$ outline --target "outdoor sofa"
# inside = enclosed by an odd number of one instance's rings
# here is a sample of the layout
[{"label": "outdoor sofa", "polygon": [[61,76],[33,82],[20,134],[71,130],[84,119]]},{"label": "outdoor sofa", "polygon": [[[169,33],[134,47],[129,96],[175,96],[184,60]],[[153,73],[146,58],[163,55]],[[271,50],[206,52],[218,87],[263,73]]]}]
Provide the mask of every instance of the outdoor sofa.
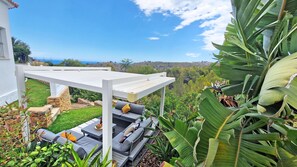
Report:
[{"label": "outdoor sofa", "polygon": [[[145,107],[144,105],[140,105],[126,102],[122,101],[117,101],[115,108],[112,109],[113,117],[114,118],[129,122],[134,122],[139,119],[143,116],[145,111]],[[129,104],[131,109],[128,113],[124,113],[123,114],[122,109],[126,104]]]},{"label": "outdoor sofa", "polygon": [[[139,142],[141,142],[144,136],[146,129],[152,125],[152,121],[150,118],[142,121],[139,120],[135,121],[140,123],[140,124],[137,130],[135,130],[128,138],[127,137],[123,143],[121,143],[119,142],[122,137],[124,136],[124,132],[134,123],[131,123],[128,127],[113,138],[112,142],[112,146],[113,150],[121,154],[129,156],[131,152],[132,152]],[[139,149],[142,149],[142,147],[139,147]]]},{"label": "outdoor sofa", "polygon": [[66,132],[71,134],[75,136],[77,141],[75,143],[65,138],[60,136],[61,132],[57,134],[54,133],[45,129],[39,129],[37,132],[37,134],[41,139],[44,142],[53,143],[57,143],[63,145],[66,143],[70,143],[73,144],[74,151],[76,151],[81,159],[82,158],[86,157],[94,148],[96,148],[95,152],[101,150],[102,146],[102,142],[96,140],[78,133],[71,130],[67,130]]}]

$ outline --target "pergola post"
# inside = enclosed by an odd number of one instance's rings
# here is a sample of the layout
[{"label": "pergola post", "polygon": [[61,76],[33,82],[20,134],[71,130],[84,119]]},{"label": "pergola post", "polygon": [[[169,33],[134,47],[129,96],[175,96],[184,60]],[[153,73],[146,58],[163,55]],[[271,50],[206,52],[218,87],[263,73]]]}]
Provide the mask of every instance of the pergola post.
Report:
[{"label": "pergola post", "polygon": [[[27,108],[27,104],[25,100],[26,97],[25,96],[26,88],[25,83],[24,66],[22,65],[17,65],[16,68],[16,75],[17,85],[18,97],[19,107],[26,108]],[[23,121],[22,130],[22,134],[25,141],[25,142],[29,142],[30,134],[29,119],[26,115],[21,115],[21,121]]]},{"label": "pergola post", "polygon": [[164,112],[165,100],[165,93],[166,87],[162,87],[164,88],[161,88],[161,96],[160,111],[160,116],[163,116]]},{"label": "pergola post", "polygon": [[52,82],[50,82],[50,92],[52,97],[56,97],[57,95],[57,84],[56,84]]},{"label": "pergola post", "polygon": [[110,149],[108,157],[108,160],[112,160],[112,96],[112,80],[103,80],[102,82],[103,94],[102,92],[103,100],[102,98],[103,106],[102,116],[103,138],[103,155],[104,157],[107,153],[109,149]]}]

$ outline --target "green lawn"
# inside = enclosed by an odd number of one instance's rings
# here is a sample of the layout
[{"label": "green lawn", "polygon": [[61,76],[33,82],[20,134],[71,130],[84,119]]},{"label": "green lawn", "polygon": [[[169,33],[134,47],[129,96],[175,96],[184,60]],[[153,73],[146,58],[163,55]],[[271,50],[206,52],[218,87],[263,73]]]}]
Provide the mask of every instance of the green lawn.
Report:
[{"label": "green lawn", "polygon": [[48,127],[49,130],[55,133],[57,133],[63,130],[71,129],[72,128],[79,125],[92,119],[100,116],[102,112],[102,109],[103,108],[94,106],[95,107],[90,107],[72,110],[71,110],[61,113],[53,123],[53,124]]},{"label": "green lawn", "polygon": [[45,105],[46,103],[47,105],[47,99],[50,95],[50,90],[49,85],[47,85],[36,80],[31,79],[28,79],[27,83],[26,81],[26,88],[28,88],[28,95],[27,95],[29,99],[28,106],[29,107],[40,107]]}]

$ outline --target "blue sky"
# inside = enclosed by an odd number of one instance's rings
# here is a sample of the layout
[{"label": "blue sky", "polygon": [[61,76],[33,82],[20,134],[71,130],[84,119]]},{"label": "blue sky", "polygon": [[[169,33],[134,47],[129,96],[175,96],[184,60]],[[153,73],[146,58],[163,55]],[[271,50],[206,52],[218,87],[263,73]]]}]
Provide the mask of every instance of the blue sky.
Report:
[{"label": "blue sky", "polygon": [[33,57],[37,58],[52,59],[59,59],[70,58],[88,61],[119,61],[125,58],[131,59],[135,62],[144,61],[162,61],[181,62],[185,61],[189,62],[196,61],[214,61],[212,53],[217,51],[211,46],[210,40],[219,43],[223,40],[223,32],[226,26],[226,22],[229,18],[228,10],[230,5],[227,1],[217,2],[213,0],[204,1],[192,0],[182,3],[178,0],[153,0],[149,1],[145,0],[90,0],[86,1],[72,0],[30,0],[29,2],[24,0],[18,0],[20,7],[9,11],[12,36],[24,41],[30,45]]}]

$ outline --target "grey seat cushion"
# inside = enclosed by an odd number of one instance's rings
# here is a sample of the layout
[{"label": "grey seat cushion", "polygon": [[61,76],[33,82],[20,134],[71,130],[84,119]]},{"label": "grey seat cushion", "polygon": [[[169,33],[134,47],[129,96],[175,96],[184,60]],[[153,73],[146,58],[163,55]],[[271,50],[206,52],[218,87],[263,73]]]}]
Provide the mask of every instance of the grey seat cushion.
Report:
[{"label": "grey seat cushion", "polygon": [[123,114],[121,110],[114,108],[112,110],[113,115],[120,116]]},{"label": "grey seat cushion", "polygon": [[101,142],[91,138],[85,136],[85,137],[82,138],[76,142],[76,144],[82,147],[87,153],[88,154],[96,147],[95,153],[96,152],[102,148],[102,144]]},{"label": "grey seat cushion", "polygon": [[141,118],[142,115],[137,114],[130,112],[123,114],[120,116],[126,118],[129,120],[133,122],[140,118]]},{"label": "grey seat cushion", "polygon": [[145,109],[145,107],[143,105],[133,104],[132,103],[130,104],[131,110],[130,112],[141,115],[144,113]]},{"label": "grey seat cushion", "polygon": [[56,141],[59,136],[60,135],[55,134],[52,132],[45,129],[39,129],[37,132],[37,136],[38,134],[39,138],[40,136],[42,141],[51,142],[51,143]]},{"label": "grey seat cushion", "polygon": [[70,141],[63,137],[58,137],[58,140],[57,138],[56,143],[63,145],[67,143],[72,144],[73,146],[74,151],[77,152],[80,158],[85,158],[83,157],[87,156],[87,153],[85,149],[79,145]]},{"label": "grey seat cushion", "polygon": [[128,150],[130,149],[131,143],[129,145],[129,143],[124,145],[124,144],[119,142],[120,140],[124,135],[124,133],[122,132],[120,133],[116,136],[113,138],[112,142],[112,146],[113,150],[114,150],[125,155],[128,155],[129,154]]},{"label": "grey seat cushion", "polygon": [[77,152],[80,157],[81,158],[82,158],[89,154],[92,150],[92,149],[96,148],[95,152],[96,152],[102,148],[102,144],[101,142],[85,136],[76,142],[75,143],[70,141],[65,138],[61,137],[58,138],[56,142],[62,145],[66,144],[64,143],[69,143],[73,144],[73,147],[76,152]]}]

